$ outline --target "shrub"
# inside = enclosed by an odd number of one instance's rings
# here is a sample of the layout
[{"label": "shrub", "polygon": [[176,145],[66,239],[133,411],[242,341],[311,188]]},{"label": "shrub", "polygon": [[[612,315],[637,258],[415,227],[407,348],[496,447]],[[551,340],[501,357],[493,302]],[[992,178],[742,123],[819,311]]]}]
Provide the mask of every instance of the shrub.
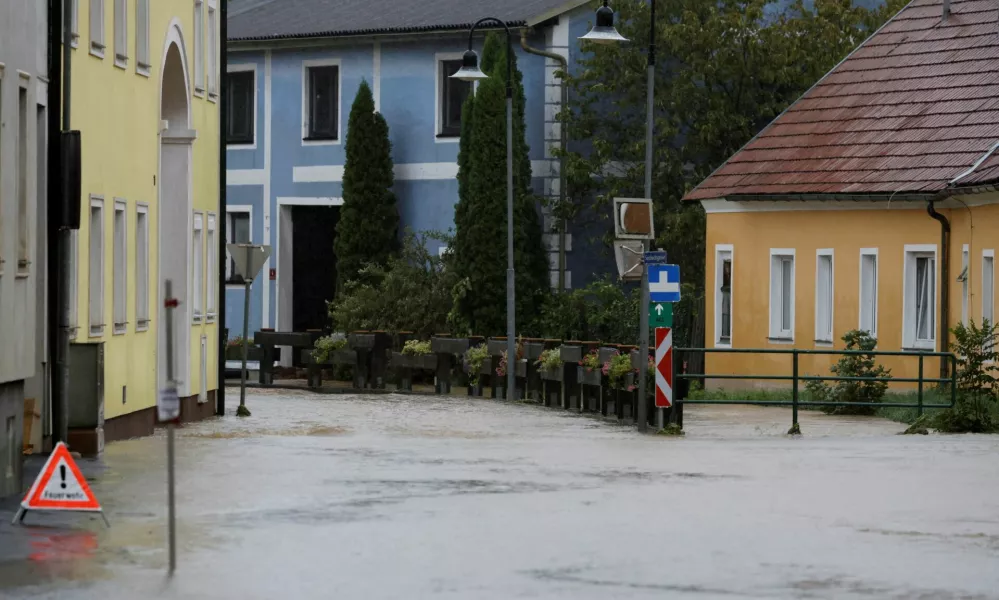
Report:
[{"label": "shrub", "polygon": [[592,350],[578,363],[589,372],[591,372],[601,367],[599,360],[598,350]]},{"label": "shrub", "polygon": [[617,389],[624,389],[624,383],[626,375],[635,371],[631,364],[631,358],[629,354],[623,354],[616,352],[604,365],[603,372],[608,378],[610,387]]},{"label": "shrub", "polygon": [[609,279],[602,279],[578,290],[550,295],[542,308],[540,328],[541,336],[565,340],[574,339],[598,340],[608,343],[619,343],[632,344],[637,343],[641,290],[635,287],[629,292],[621,285]]},{"label": "shrub", "polygon": [[[503,351],[498,366],[496,370],[496,374],[501,377],[505,377],[507,373],[507,351]],[[522,341],[518,339],[516,342],[515,347],[516,357],[518,361],[524,358],[524,349]]]},{"label": "shrub", "polygon": [[374,263],[364,266],[362,279],[348,283],[338,298],[329,304],[330,315],[335,329],[341,331],[375,330],[396,331],[411,331],[424,338],[447,329],[452,293],[455,283],[454,273],[446,267],[445,259],[431,252],[426,245],[429,240],[448,242],[448,236],[437,233],[428,233],[418,236],[408,232],[404,239],[401,254],[389,258],[386,266]]},{"label": "shrub", "polygon": [[546,371],[556,371],[562,366],[561,353],[561,347],[553,349],[544,350],[536,362],[537,367],[541,370]]},{"label": "shrub", "polygon": [[954,407],[935,415],[929,425],[941,431],[954,433],[963,432],[981,433],[995,431],[999,426],[994,415],[996,411],[997,383],[994,375],[997,370],[995,362],[999,359],[999,353],[996,349],[996,337],[999,326],[984,320],[980,328],[972,320],[967,326],[960,324],[952,330],[955,337],[954,351],[958,356],[957,384],[959,393]]},{"label": "shrub", "polygon": [[410,340],[404,343],[402,350],[402,354],[410,356],[424,356],[432,354],[432,346],[430,341]]},{"label": "shrub", "polygon": [[[810,381],[806,388],[813,398],[837,402],[859,403],[864,402],[880,402],[888,387],[888,381],[839,381],[831,388],[821,381]],[[836,376],[848,377],[891,378],[890,370],[877,363],[874,354],[858,354],[844,355],[830,370]],[[844,335],[842,339],[846,345],[846,350],[851,351],[872,352],[877,344],[877,340],[866,331],[852,330]],[[822,411],[829,414],[872,415],[877,411],[875,406],[823,406]]]},{"label": "shrub", "polygon": [[347,346],[347,339],[341,335],[329,335],[320,338],[315,341],[312,353],[313,360],[317,363],[326,363],[332,356],[334,352]]},{"label": "shrub", "polygon": [[483,343],[468,349],[464,355],[464,364],[465,370],[469,377],[469,385],[474,386],[478,385],[482,366],[489,358],[488,347]]}]

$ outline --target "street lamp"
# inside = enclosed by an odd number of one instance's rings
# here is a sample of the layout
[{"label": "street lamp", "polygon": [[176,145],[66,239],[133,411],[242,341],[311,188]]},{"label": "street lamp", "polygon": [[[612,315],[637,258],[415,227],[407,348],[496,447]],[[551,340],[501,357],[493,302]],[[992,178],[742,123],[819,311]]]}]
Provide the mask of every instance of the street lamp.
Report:
[{"label": "street lamp", "polygon": [[[647,114],[646,137],[645,186],[645,197],[652,200],[652,192],[654,113],[654,88],[655,78],[656,0],[649,0],[651,13],[649,45],[647,55]],[[619,43],[628,40],[619,34],[614,26],[614,12],[608,5],[608,0],[604,0],[603,5],[597,10],[595,26],[579,39],[601,44]],[[648,314],[649,293],[646,276],[642,286],[640,336],[640,352],[642,357],[648,357],[649,345]],[[640,360],[639,386],[639,400],[637,413],[640,430],[644,431],[647,427],[646,408],[647,404],[646,385],[647,359]],[[657,425],[661,430],[663,426],[663,412],[660,408],[657,412]],[[649,250],[648,242],[643,242],[644,250]]]},{"label": "street lamp", "polygon": [[478,55],[473,49],[473,36],[476,29],[484,23],[497,23],[505,29],[507,38],[507,70],[506,93],[507,147],[507,251],[508,256],[507,285],[507,399],[513,399],[516,390],[515,383],[517,358],[515,332],[515,281],[514,258],[514,239],[513,230],[514,226],[513,157],[513,131],[512,127],[513,113],[512,40],[510,29],[504,21],[493,17],[486,17],[477,21],[469,31],[468,49],[463,55],[462,66],[452,77],[460,80],[472,82],[489,78],[479,67]]}]

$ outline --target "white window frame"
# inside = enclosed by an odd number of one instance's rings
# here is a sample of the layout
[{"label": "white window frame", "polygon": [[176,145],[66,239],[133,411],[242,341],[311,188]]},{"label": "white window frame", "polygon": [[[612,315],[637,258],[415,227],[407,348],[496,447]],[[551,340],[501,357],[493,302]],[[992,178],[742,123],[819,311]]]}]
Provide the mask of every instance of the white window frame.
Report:
[{"label": "white window frame", "polygon": [[209,101],[216,102],[218,98],[218,65],[219,61],[218,38],[219,28],[218,19],[217,0],[208,0],[207,11],[207,50],[208,66],[206,70],[207,76],[207,89]]},{"label": "white window frame", "polygon": [[[136,203],[136,222],[135,283],[135,330],[139,332],[148,330],[150,321],[149,294],[149,280],[150,276],[149,269],[150,249],[149,226],[149,209],[146,203]],[[139,242],[141,238],[145,243],[144,252],[140,252]],[[144,216],[140,224],[140,215]]]},{"label": "white window frame", "polygon": [[[937,329],[939,325],[939,315],[936,314],[939,307],[937,296],[940,291],[938,253],[938,247],[934,244],[908,244],[904,246],[903,277],[903,306],[902,349],[907,350],[926,350],[935,351],[937,342]],[[934,262],[934,295],[933,299],[934,325],[932,333],[933,340],[918,340],[916,333],[917,328],[916,317],[916,270],[917,259],[922,257],[932,258]]]},{"label": "white window frame", "polygon": [[194,211],[192,222],[192,279],[191,294],[192,322],[201,324],[204,314],[204,214],[200,211]]},{"label": "white window frame", "polygon": [[[302,146],[337,146],[342,144],[343,137],[343,124],[344,118],[342,97],[343,93],[343,77],[342,60],[338,57],[328,59],[321,59],[303,60],[301,72],[302,82]],[[309,108],[311,93],[309,77],[309,69],[313,67],[324,67],[327,66],[336,66],[338,78],[337,85],[337,140],[306,140],[309,130]]]},{"label": "white window frame", "polygon": [[89,0],[90,4],[90,18],[89,29],[90,36],[89,51],[91,55],[103,59],[106,47],[105,36],[105,0]]},{"label": "white window frame", "polygon": [[[982,323],[987,317],[991,325],[995,323],[995,253],[994,249],[984,249],[982,252],[982,305],[981,309]],[[986,277],[987,270],[986,265],[991,266],[991,277]]]},{"label": "white window frame", "polygon": [[[237,213],[248,215],[249,223],[249,231],[250,239],[249,243],[253,244],[254,231],[253,210],[251,205],[226,205],[225,235],[226,245],[228,245],[232,239],[233,234],[232,229],[232,223],[230,216]],[[225,276],[226,288],[239,289],[244,289],[244,283],[229,283],[232,276],[232,259],[227,249],[226,254],[226,269]]]},{"label": "white window frame", "polygon": [[[4,163],[3,158],[6,149],[2,143],[0,143],[0,277],[4,274],[6,259],[2,242],[6,229],[4,221],[5,215],[2,186],[4,171]],[[2,135],[2,118],[4,111],[3,93],[5,76],[5,66],[3,62],[0,62],[0,135]]]},{"label": "white window frame", "polygon": [[79,263],[79,230],[74,229],[69,232],[70,256],[69,291],[70,313],[69,323],[70,329],[70,339],[76,339],[79,326],[79,316],[78,312],[79,302],[78,296],[79,290],[79,279],[78,274],[80,266]]},{"label": "white window frame", "polygon": [[[89,263],[88,270],[88,295],[89,333],[90,337],[101,337],[104,333],[104,305],[105,257],[106,241],[104,235],[105,231],[104,200],[102,196],[91,195],[88,214],[88,233],[89,237],[88,254]],[[94,250],[95,246],[94,241],[95,232],[91,213],[95,208],[99,210],[99,237],[97,245],[98,251],[95,264]]]},{"label": "white window frame", "polygon": [[135,37],[136,73],[149,78],[151,72],[150,47],[149,37],[150,0],[136,0],[136,32]]},{"label": "white window frame", "polygon": [[207,224],[205,241],[207,248],[206,256],[207,266],[205,270],[207,274],[206,286],[206,321],[210,323],[214,322],[216,318],[218,299],[218,250],[217,227],[217,215],[213,212],[207,212]]},{"label": "white window frame", "polygon": [[864,327],[864,307],[865,303],[864,292],[865,287],[864,278],[864,267],[865,257],[873,257],[875,270],[874,274],[873,305],[873,313],[871,317],[872,326],[868,332],[870,336],[876,339],[878,335],[878,306],[880,299],[880,291],[879,287],[880,277],[880,267],[879,252],[878,248],[860,248],[859,276],[859,283],[858,330],[865,331],[868,329]]},{"label": "white window frame", "polygon": [[[796,306],[796,251],[792,248],[770,248],[769,307],[769,341],[775,343],[794,343],[794,338],[796,317],[795,312]],[[782,329],[780,321],[782,314],[783,304],[775,305],[775,277],[780,273],[782,277],[782,271],[775,271],[775,262],[785,258],[791,258],[790,307],[790,329]],[[782,292],[782,286],[778,293]]]},{"label": "white window frame", "polygon": [[[258,134],[258,121],[259,109],[258,86],[259,81],[256,63],[246,63],[242,64],[227,64],[226,73],[253,72],[253,112],[252,116],[253,126],[253,143],[232,143],[227,141],[227,150],[254,150],[257,148]],[[222,127],[227,127],[227,123],[221,123]],[[227,85],[224,81],[221,85]]]},{"label": "white window frame", "polygon": [[35,114],[31,109],[32,105],[30,87],[31,75],[18,70],[17,102],[15,108],[17,117],[13,124],[16,143],[14,148],[16,220],[16,277],[22,278],[30,275],[32,248],[29,223],[31,209],[36,202],[35,195],[35,185],[29,173],[29,165],[36,162],[34,149],[32,148],[31,121]]},{"label": "white window frame", "polygon": [[443,99],[443,94],[441,76],[442,63],[448,61],[459,60],[463,58],[463,53],[459,52],[443,52],[435,54],[435,100],[434,107],[435,111],[434,132],[434,139],[435,143],[456,143],[460,142],[460,136],[454,137],[441,137],[443,124],[442,119]]},{"label": "white window frame", "polygon": [[193,24],[194,46],[194,96],[203,97],[205,92],[204,42],[204,4],[203,0],[194,0],[194,19]]},{"label": "white window frame", "polygon": [[961,322],[966,325],[969,323],[969,305],[970,279],[970,248],[968,244],[962,245],[962,270],[959,279],[962,285],[962,289]]},{"label": "white window frame", "polygon": [[[834,249],[817,249],[816,254],[815,289],[815,336],[814,340],[817,344],[831,346],[834,342],[835,320],[835,266]],[[824,257],[829,257],[830,275],[828,297],[829,323],[828,331],[821,331],[820,324],[820,283],[819,279],[821,262]]]},{"label": "white window frame", "polygon": [[113,0],[114,4],[114,62],[115,66],[123,69],[127,69],[128,59],[128,7],[127,9],[128,0]]},{"label": "white window frame", "polygon": [[734,244],[715,244],[715,253],[714,295],[715,299],[714,319],[715,325],[714,346],[720,348],[731,348],[734,335],[734,294],[734,290],[730,290],[729,295],[730,312],[729,317],[730,326],[729,337],[727,341],[723,341],[721,337],[723,301],[721,290],[724,277],[723,265],[726,259],[731,263],[731,284],[734,289]]},{"label": "white window frame", "polygon": [[[127,246],[128,236],[127,232],[128,214],[127,200],[115,197],[113,205],[112,234],[112,256],[113,270],[112,319],[113,325],[112,332],[114,336],[126,333],[128,324],[127,308],[128,302],[127,292],[128,288],[127,273],[128,267]],[[120,215],[121,230],[118,229]]]}]

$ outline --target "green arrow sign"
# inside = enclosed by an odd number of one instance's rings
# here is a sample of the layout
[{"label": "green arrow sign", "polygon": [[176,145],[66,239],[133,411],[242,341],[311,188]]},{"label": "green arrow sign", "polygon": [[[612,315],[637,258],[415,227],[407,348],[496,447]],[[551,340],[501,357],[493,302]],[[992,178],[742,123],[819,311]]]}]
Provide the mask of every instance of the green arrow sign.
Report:
[{"label": "green arrow sign", "polygon": [[668,302],[658,303],[652,302],[649,306],[649,327],[653,329],[659,327],[673,327],[673,304]]}]

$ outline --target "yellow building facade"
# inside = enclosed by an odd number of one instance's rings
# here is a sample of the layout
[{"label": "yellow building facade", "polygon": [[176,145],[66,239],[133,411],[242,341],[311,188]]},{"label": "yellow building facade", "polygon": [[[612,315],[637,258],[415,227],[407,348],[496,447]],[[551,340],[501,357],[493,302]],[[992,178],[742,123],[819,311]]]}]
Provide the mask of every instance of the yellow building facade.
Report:
[{"label": "yellow building facade", "polygon": [[74,47],[71,65],[71,128],[82,131],[82,224],[76,235],[73,319],[75,344],[103,344],[103,435],[106,441],[150,433],[155,423],[156,392],[166,384],[165,280],[170,279],[180,306],[174,311],[175,374],[186,420],[214,414],[217,379],[218,244],[221,231],[219,211],[219,17],[215,0],[74,0]]},{"label": "yellow building facade", "polygon": [[[999,243],[993,233],[999,230],[999,193],[952,196],[935,203],[936,211],[950,223],[949,261],[944,269],[942,224],[928,214],[927,202],[835,202],[823,201],[779,202],[707,200],[702,202],[707,214],[706,347],[820,350],[845,348],[842,338],[849,330],[871,330],[881,351],[911,351],[911,356],[878,358],[898,378],[918,377],[918,352],[943,351],[942,307],[947,293],[947,329],[971,319],[980,324],[983,318],[996,320],[995,255]],[[706,359],[706,373],[791,375],[791,356],[756,354],[709,354]],[[838,356],[800,356],[799,374],[826,375]],[[924,358],[924,377],[940,377],[940,358]],[[771,386],[771,381],[723,382],[717,379],[713,384]]]}]

